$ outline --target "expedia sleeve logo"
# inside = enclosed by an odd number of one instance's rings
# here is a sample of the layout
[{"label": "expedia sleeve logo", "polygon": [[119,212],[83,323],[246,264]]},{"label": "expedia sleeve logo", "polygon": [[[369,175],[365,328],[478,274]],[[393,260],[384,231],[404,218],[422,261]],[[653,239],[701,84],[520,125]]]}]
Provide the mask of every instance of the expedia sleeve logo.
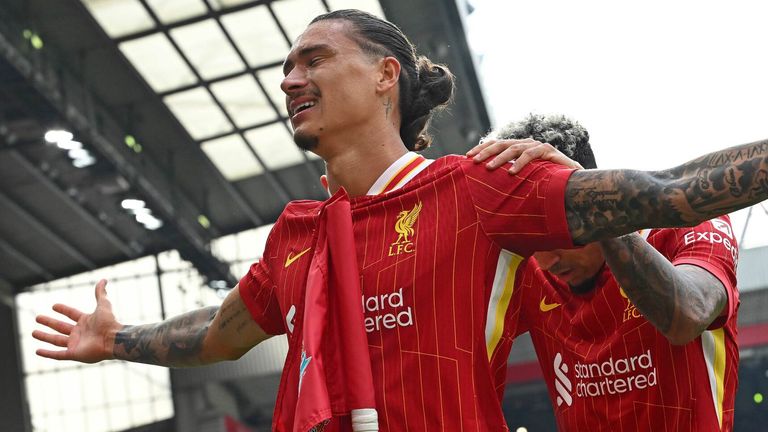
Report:
[{"label": "expedia sleeve logo", "polygon": [[734,262],[738,261],[738,250],[736,246],[732,241],[733,237],[733,233],[730,224],[720,219],[714,219],[710,221],[713,228],[712,231],[689,231],[683,236],[683,240],[686,246],[696,242],[705,242],[713,244],[722,244],[725,249],[729,252]]},{"label": "expedia sleeve logo", "polygon": [[395,242],[390,245],[388,256],[394,256],[404,253],[413,253],[415,249],[412,238],[415,233],[414,227],[422,207],[422,203],[418,202],[410,211],[406,210],[400,212],[396,221],[394,228],[398,236]]},{"label": "expedia sleeve logo", "polygon": [[723,233],[730,238],[734,238],[733,233],[730,225],[724,221],[720,219],[713,219],[711,222],[714,228]]}]

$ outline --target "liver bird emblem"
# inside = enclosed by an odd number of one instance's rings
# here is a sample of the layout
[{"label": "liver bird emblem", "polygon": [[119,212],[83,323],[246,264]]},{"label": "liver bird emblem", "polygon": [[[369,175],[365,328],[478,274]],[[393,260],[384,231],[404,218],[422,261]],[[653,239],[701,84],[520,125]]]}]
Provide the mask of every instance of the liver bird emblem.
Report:
[{"label": "liver bird emblem", "polygon": [[395,230],[399,235],[395,243],[398,244],[402,242],[406,243],[410,241],[409,237],[413,235],[414,231],[413,227],[420,212],[423,204],[419,202],[409,211],[401,211],[395,224]]}]

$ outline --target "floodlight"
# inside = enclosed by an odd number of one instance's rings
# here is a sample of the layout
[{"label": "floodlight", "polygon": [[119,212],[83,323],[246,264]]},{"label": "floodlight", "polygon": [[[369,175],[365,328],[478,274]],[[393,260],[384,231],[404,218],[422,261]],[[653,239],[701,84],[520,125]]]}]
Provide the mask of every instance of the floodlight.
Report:
[{"label": "floodlight", "polygon": [[47,142],[51,143],[55,143],[63,141],[70,141],[73,137],[72,133],[65,130],[50,130],[46,132],[44,137]]}]

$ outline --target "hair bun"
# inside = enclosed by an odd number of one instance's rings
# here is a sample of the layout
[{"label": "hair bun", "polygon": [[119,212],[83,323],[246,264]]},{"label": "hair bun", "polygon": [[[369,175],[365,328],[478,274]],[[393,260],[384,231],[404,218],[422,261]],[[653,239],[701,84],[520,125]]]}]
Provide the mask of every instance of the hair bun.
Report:
[{"label": "hair bun", "polygon": [[442,108],[450,102],[454,89],[454,76],[445,66],[433,63],[426,56],[419,56],[416,63],[418,80],[412,84],[414,97],[408,104],[403,106],[403,123],[401,127],[401,135],[409,148],[417,151],[426,149],[431,143],[431,138],[427,132],[429,121],[434,110]]},{"label": "hair bun", "polygon": [[445,66],[434,63],[425,56],[420,56],[417,60],[417,65],[419,81],[419,99],[425,98],[422,102],[428,110],[447,104],[450,100],[454,91],[454,76]]}]

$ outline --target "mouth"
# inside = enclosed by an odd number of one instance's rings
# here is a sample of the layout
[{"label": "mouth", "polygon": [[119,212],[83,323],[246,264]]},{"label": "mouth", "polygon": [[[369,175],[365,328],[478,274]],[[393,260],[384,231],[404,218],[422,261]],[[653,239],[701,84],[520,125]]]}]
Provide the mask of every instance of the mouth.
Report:
[{"label": "mouth", "polygon": [[292,112],[291,113],[292,117],[294,117],[300,113],[302,112],[310,109],[316,105],[316,101],[308,101],[301,103],[292,108]]},{"label": "mouth", "polygon": [[309,92],[304,94],[294,95],[288,102],[287,107],[291,120],[293,120],[300,116],[304,113],[313,109],[318,103],[318,95]]}]

